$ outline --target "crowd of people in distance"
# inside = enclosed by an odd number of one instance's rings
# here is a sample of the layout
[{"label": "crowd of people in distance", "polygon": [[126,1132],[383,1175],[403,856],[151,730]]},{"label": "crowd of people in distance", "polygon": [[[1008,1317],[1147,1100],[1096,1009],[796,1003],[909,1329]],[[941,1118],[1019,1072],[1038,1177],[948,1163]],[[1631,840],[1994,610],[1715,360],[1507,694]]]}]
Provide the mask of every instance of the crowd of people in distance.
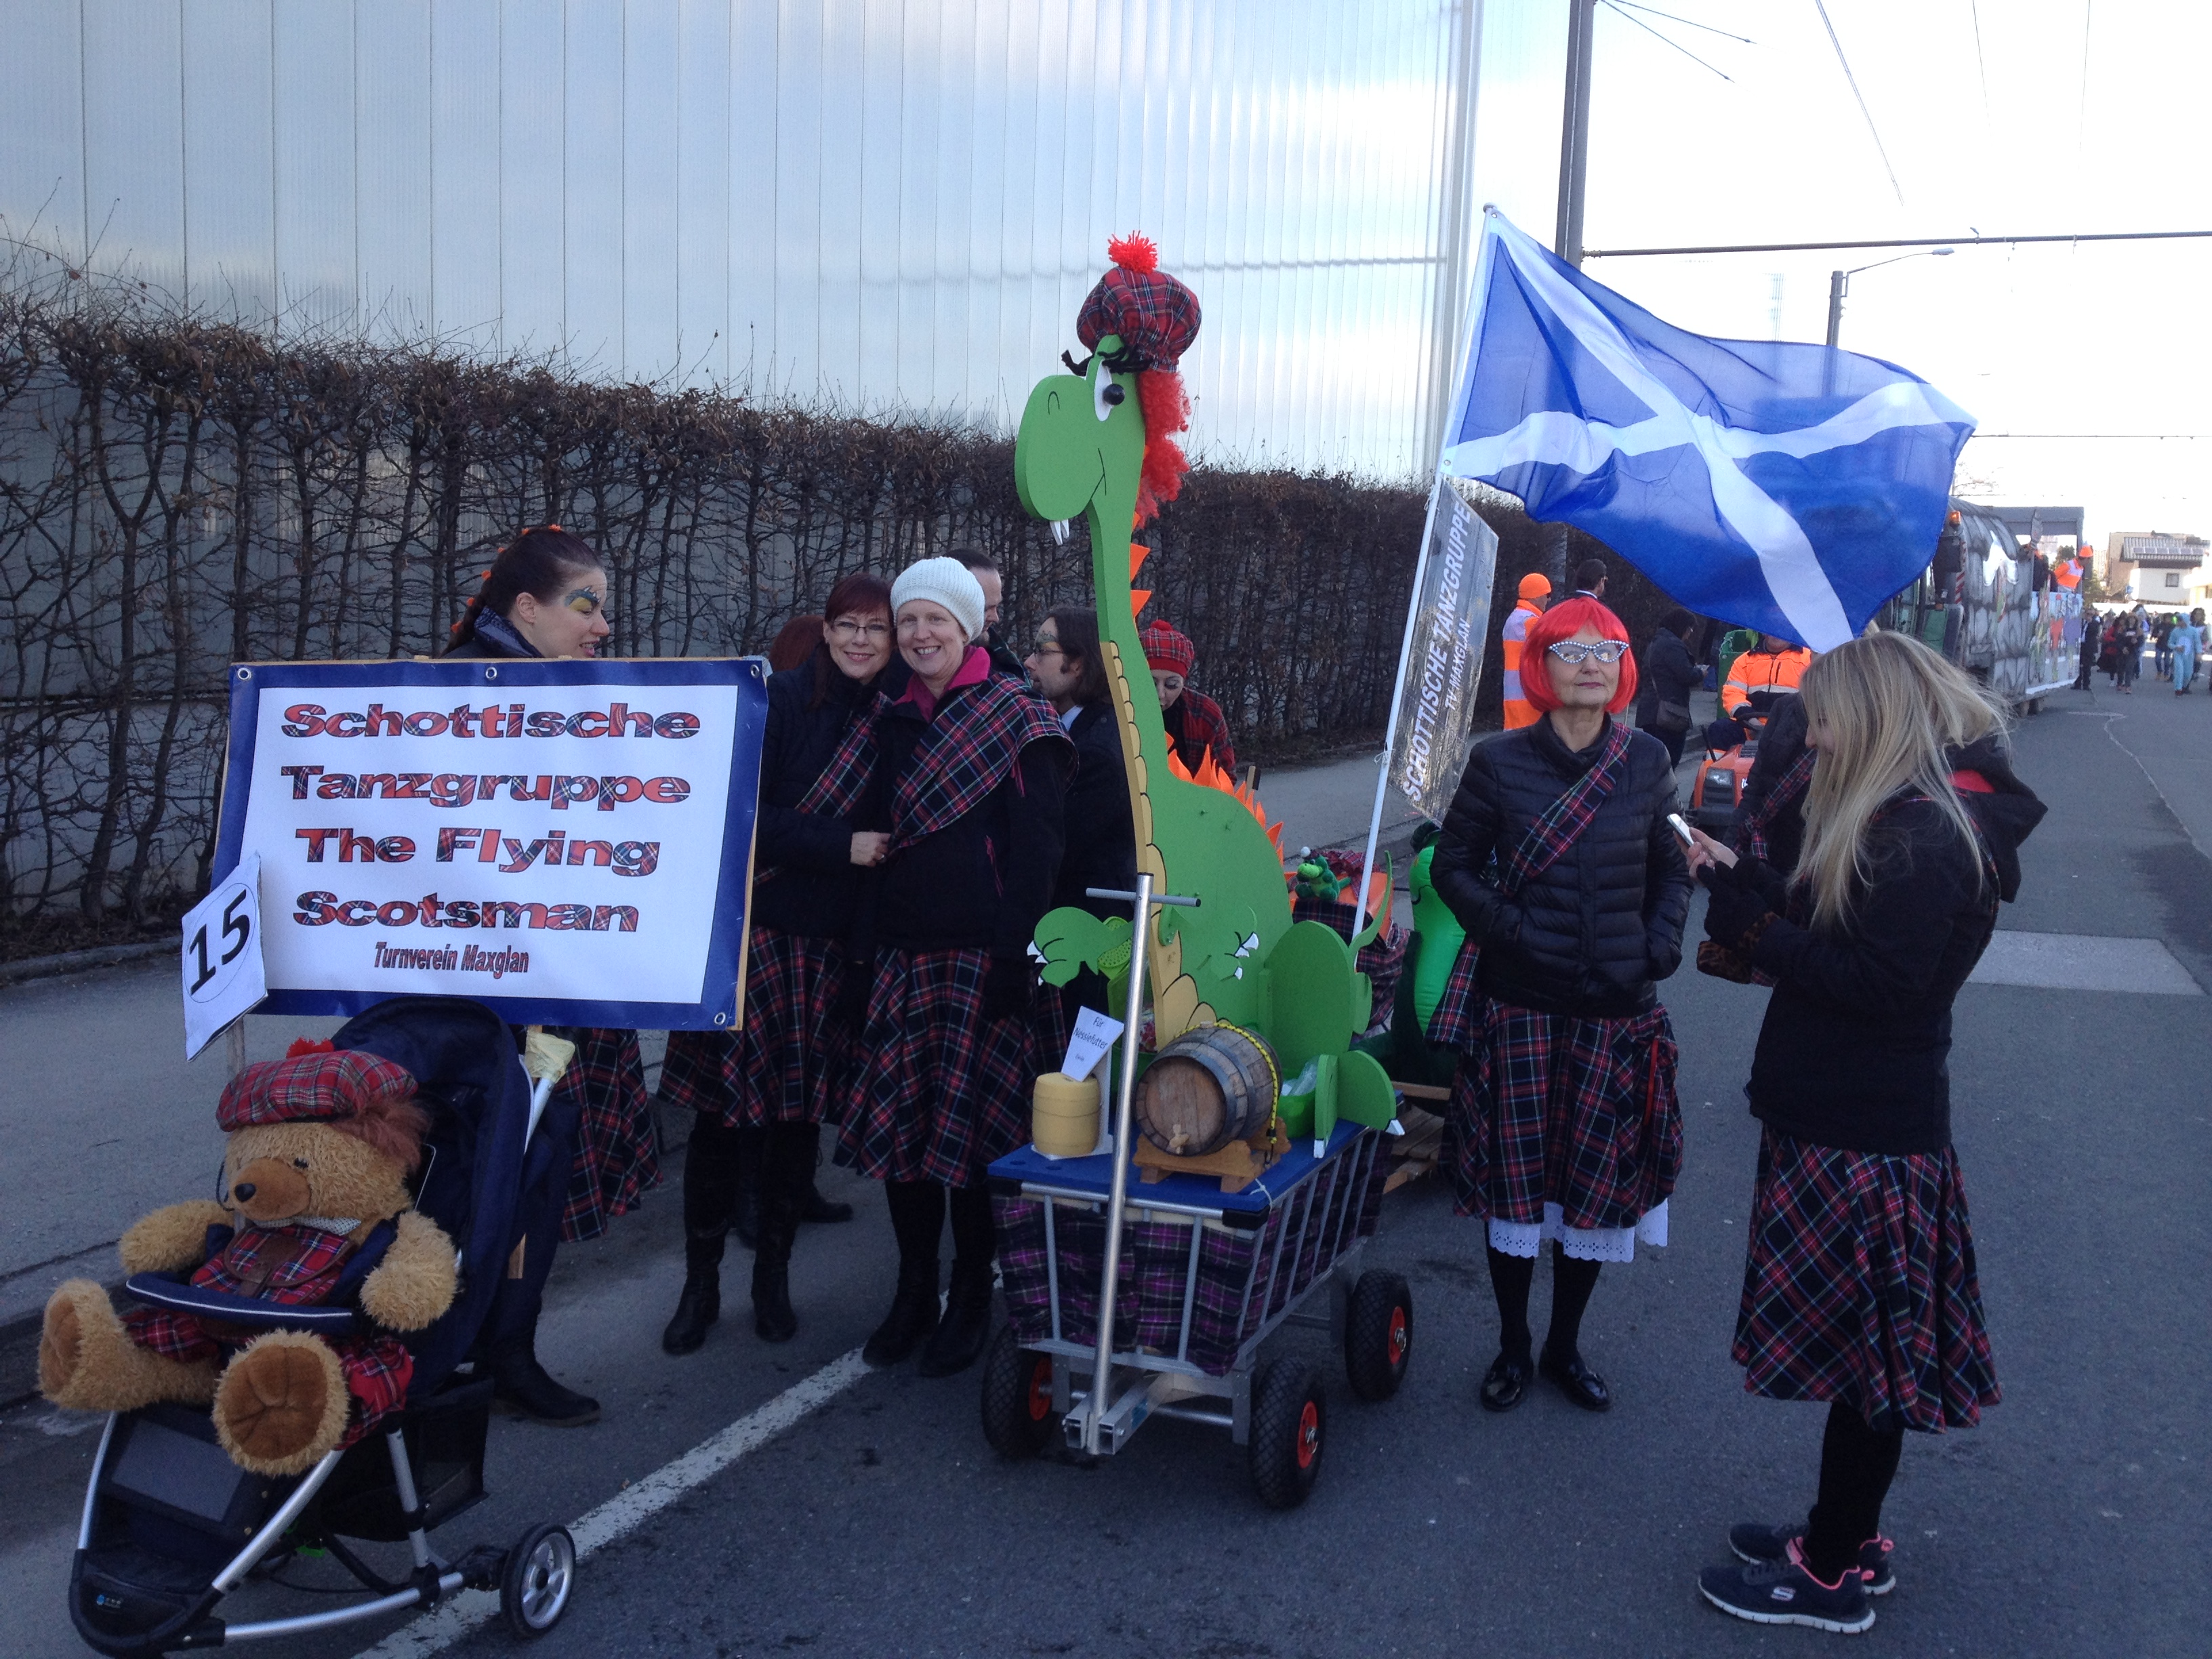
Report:
[{"label": "crowd of people in distance", "polygon": [[2084,618],[2075,690],[2094,690],[2093,673],[2100,672],[2124,695],[2130,695],[2141,672],[2142,653],[2147,645],[2152,650],[2154,677],[2167,681],[2177,696],[2189,695],[2212,641],[2203,607],[2154,616],[2141,604],[2108,617],[2092,610]]},{"label": "crowd of people in distance", "polygon": [[[1733,1528],[1734,1563],[1701,1576],[1706,1600],[1742,1618],[1857,1632],[1895,1579],[1880,1516],[1907,1433],[1971,1425],[1998,1395],[1949,1114],[1950,1007],[2020,880],[2019,846],[2044,810],[2008,763],[2002,709],[1965,673],[1905,635],[1870,633],[1819,656],[1771,635],[1737,659],[1723,687],[1723,710],[1767,718],[1737,820],[1724,840],[1691,831],[1678,816],[1674,773],[1689,725],[1698,618],[1674,611],[1638,663],[1594,559],[1557,604],[1545,577],[1525,577],[1504,630],[1505,731],[1474,749],[1435,844],[1431,880],[1466,934],[1426,1036],[1456,1055],[1445,1134],[1456,1210],[1480,1224],[1499,1336],[1476,1403],[1506,1413],[1540,1381],[1590,1413],[1609,1409],[1613,1391],[1584,1350],[1584,1322],[1603,1267],[1667,1243],[1683,1148],[1676,1039],[1659,987],[1681,966],[1694,894],[1706,894],[1698,970],[1771,988],[1746,1090],[1761,1133],[1733,1355],[1752,1393],[1828,1406],[1814,1504],[1802,1520]],[[1028,943],[1046,909],[1134,884],[1135,832],[1094,611],[1055,607],[1019,652],[1001,637],[1001,575],[984,556],[956,550],[884,576],[849,574],[775,642],[761,775],[746,1010],[739,1030],[671,1034],[658,1099],[692,1115],[682,1183],[684,1276],[661,1342],[670,1356],[700,1352],[717,1325],[727,1237],[750,1248],[753,1332],[769,1343],[795,1335],[788,1267],[801,1224],[848,1218],[815,1188],[822,1155],[883,1184],[896,1249],[888,1310],[863,1348],[868,1363],[950,1376],[975,1362],[991,1330],[996,1246],[985,1170],[1028,1139],[1030,1094],[1083,1006],[1105,1006],[1095,974],[1058,990],[1040,984]],[[583,1064],[544,1121],[575,1151],[569,1193],[534,1223],[526,1261],[541,1290],[558,1239],[589,1237],[659,1174],[635,1032],[578,1031]],[[465,656],[592,656],[608,632],[605,562],[580,538],[549,526],[518,536],[489,572],[452,647]],[[1192,684],[1195,647],[1157,619],[1140,635],[1170,737],[1185,766],[1236,765],[1229,719]],[[490,1352],[501,1401],[544,1423],[586,1423],[599,1407],[548,1376],[534,1355],[535,1299]],[[1540,1346],[1531,1324],[1538,1256],[1550,1243],[1550,1301]],[[2203,651],[2202,617],[2165,635],[2177,665]]]}]

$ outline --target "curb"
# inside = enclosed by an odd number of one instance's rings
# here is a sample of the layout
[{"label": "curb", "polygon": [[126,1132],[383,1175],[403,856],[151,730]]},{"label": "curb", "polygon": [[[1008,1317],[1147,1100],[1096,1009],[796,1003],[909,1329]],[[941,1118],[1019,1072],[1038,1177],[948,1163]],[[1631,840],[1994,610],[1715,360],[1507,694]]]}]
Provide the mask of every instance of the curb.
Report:
[{"label": "curb", "polygon": [[180,939],[103,946],[0,963],[0,986],[178,952],[181,946]]}]

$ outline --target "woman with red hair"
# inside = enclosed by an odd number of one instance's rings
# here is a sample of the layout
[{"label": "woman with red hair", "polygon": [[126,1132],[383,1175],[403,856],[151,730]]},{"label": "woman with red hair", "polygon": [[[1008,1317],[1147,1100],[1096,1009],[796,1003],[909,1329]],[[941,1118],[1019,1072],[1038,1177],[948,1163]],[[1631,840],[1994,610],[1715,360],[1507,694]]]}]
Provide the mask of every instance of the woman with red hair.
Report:
[{"label": "woman with red hair", "polygon": [[[1522,688],[1543,717],[1480,745],[1471,757],[1437,845],[1431,879],[1468,933],[1429,1034],[1459,1054],[1446,1123],[1460,1213],[1485,1219],[1489,1267],[1501,1322],[1500,1350],[1480,1389],[1486,1410],[1511,1410],[1538,1371],[1586,1410],[1608,1410],[1610,1390],[1578,1351],[1580,1322],[1602,1262],[1632,1261],[1636,1242],[1666,1243],[1666,1205],[1679,1169],[1682,1133],[1674,1087],[1676,1044],[1655,986],[1678,967],[1692,877],[1667,817],[1676,808],[1673,773],[1664,744],[1617,719],[1634,698],[1638,679],[1624,624],[1599,600],[1577,597],[1533,619],[1525,635]],[[1536,1255],[1544,1238],[1553,1240],[1553,1293],[1549,1331],[1539,1362],[1527,1316]]]}]

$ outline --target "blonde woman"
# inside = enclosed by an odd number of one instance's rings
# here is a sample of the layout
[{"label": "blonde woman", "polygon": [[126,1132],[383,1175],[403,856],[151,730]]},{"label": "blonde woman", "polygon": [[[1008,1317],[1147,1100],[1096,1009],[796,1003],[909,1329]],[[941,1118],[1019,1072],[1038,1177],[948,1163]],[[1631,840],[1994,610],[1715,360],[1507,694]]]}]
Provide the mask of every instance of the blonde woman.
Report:
[{"label": "blonde woman", "polygon": [[1708,935],[1774,980],[1746,1092],[1764,1127],[1734,1354],[1751,1393],[1829,1403],[1816,1501],[1806,1522],[1734,1527],[1729,1540],[1742,1563],[1704,1572],[1701,1592],[1721,1610],[1752,1620],[1857,1632],[1874,1622],[1870,1600],[1894,1585],[1879,1518],[1906,1431],[1971,1426],[1999,1395],[1983,1319],[1966,1204],[1951,1137],[1947,1062],[1953,1000],[1989,941],[2000,900],[2017,890],[2017,846],[2044,811],[1997,750],[2002,717],[1969,678],[1906,635],[1884,633],[1846,642],[1814,662],[1800,688],[1815,763],[1805,802],[1805,842],[1790,879],[1700,835],[1691,857],[1709,891]]}]

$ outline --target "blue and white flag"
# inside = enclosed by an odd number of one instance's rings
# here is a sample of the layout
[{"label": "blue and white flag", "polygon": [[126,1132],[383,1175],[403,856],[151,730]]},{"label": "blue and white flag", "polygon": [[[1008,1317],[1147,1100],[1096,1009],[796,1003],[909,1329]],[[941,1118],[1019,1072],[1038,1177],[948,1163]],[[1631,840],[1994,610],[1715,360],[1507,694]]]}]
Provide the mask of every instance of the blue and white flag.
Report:
[{"label": "blue and white flag", "polygon": [[1954,463],[1976,422],[1929,384],[1893,364],[1820,345],[1711,339],[1672,326],[1568,266],[1492,210],[1488,214],[1478,270],[1469,357],[1443,446],[1440,470],[1520,496],[1534,520],[1571,523],[1616,550],[1676,600],[1697,611],[1826,650],[1854,635],[1882,605],[1928,568],[1944,523]]}]

